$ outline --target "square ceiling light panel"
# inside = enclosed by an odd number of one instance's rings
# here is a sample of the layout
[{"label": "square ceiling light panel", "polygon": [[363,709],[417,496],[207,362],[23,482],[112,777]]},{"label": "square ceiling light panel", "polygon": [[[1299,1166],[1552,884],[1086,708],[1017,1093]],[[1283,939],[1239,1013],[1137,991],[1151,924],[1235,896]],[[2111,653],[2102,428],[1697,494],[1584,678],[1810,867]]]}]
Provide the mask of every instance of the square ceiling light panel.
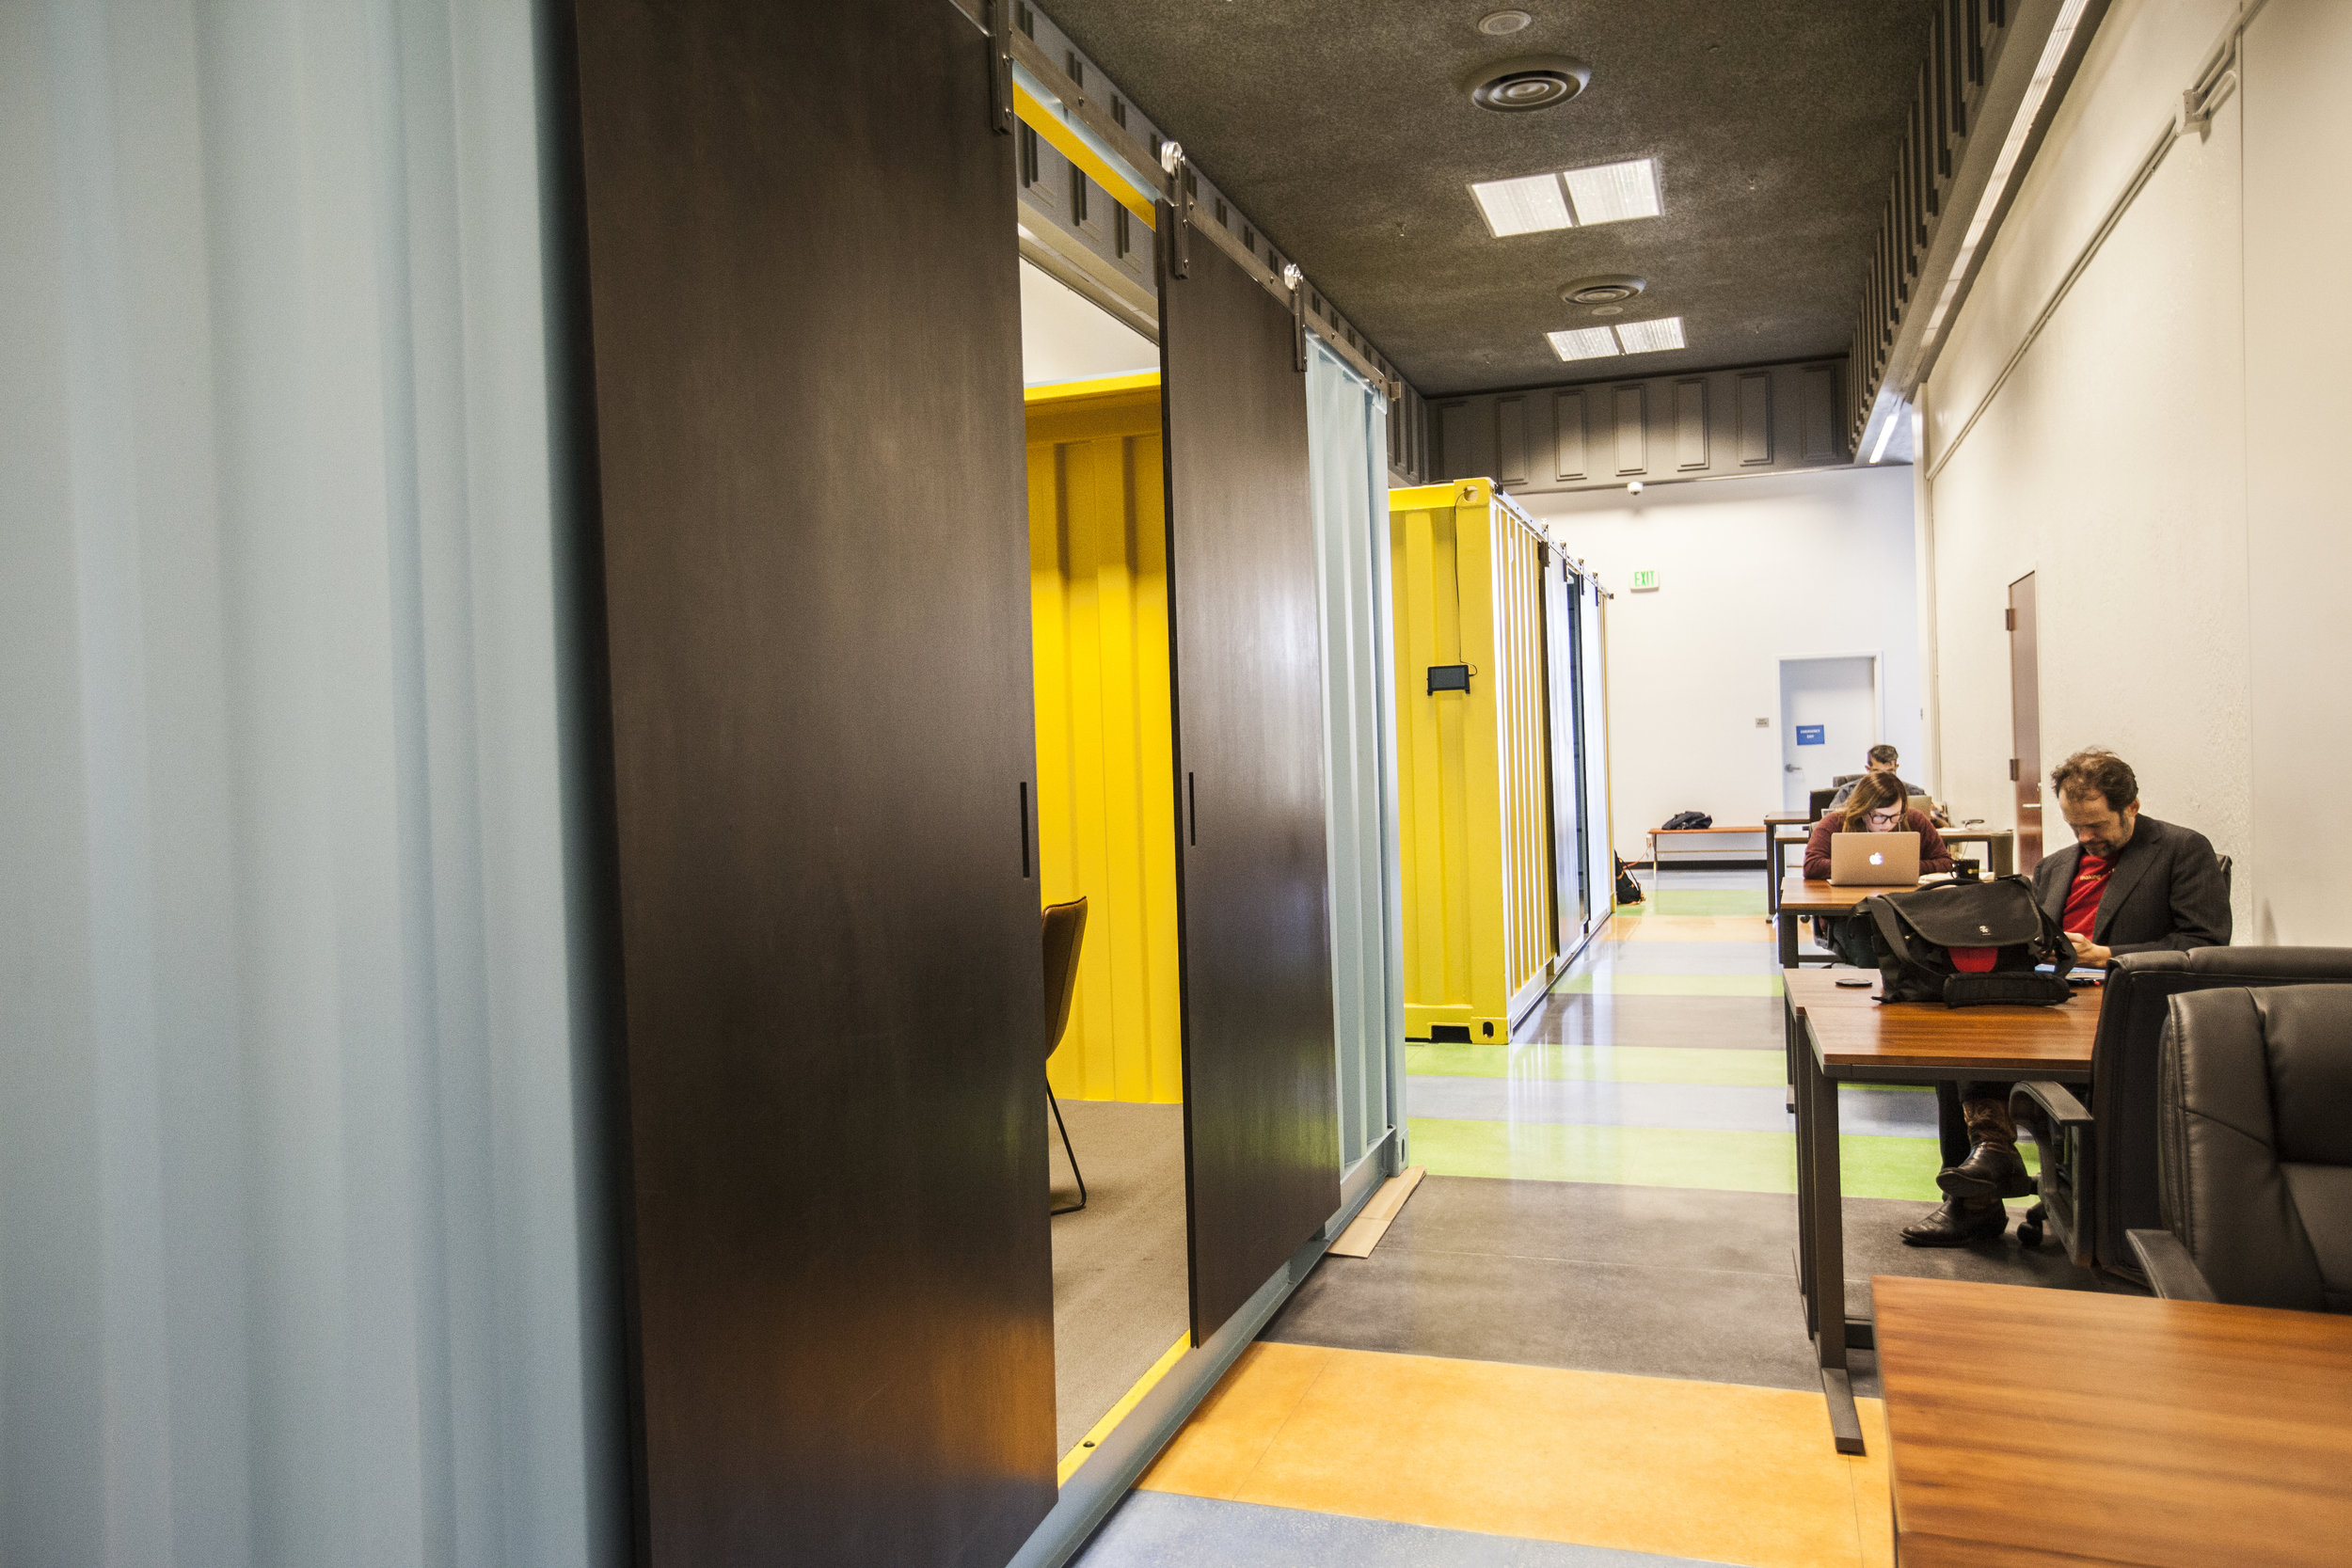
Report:
[{"label": "square ceiling light panel", "polygon": [[1573,206],[1576,223],[1586,226],[1659,215],[1661,211],[1655,161],[1646,158],[1566,171],[1564,176]]},{"label": "square ceiling light panel", "polygon": [[1549,332],[1548,338],[1561,358],[1567,361],[1614,356],[1619,352],[1616,340],[1608,326]]},{"label": "square ceiling light panel", "polygon": [[1681,320],[1677,316],[1645,322],[1617,324],[1615,331],[1625,352],[1629,354],[1680,349],[1686,346]]},{"label": "square ceiling light panel", "polygon": [[1573,227],[1572,220],[1559,175],[1549,173],[1521,178],[1474,183],[1470,187],[1494,234],[1497,238]]}]

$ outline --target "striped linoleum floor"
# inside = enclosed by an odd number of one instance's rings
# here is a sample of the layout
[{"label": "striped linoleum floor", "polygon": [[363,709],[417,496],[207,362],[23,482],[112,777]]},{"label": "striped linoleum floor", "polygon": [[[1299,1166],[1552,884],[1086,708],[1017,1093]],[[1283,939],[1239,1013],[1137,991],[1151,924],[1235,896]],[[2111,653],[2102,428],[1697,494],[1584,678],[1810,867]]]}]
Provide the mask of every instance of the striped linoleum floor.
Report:
[{"label": "striped linoleum floor", "polygon": [[[1325,1259],[1079,1559],[1082,1568],[1373,1568],[1467,1564],[1597,1568],[1720,1562],[1764,1568],[1864,1568],[1891,1560],[1883,1414],[1867,1353],[1852,1361],[1869,1452],[1836,1455],[1794,1282],[1794,1151],[1783,1082],[1780,985],[1759,878],[1670,872],[1665,890],[1612,923],[1559,983],[1517,1045],[1412,1047],[1407,1089],[1411,1159],[1430,1173],[1370,1259]],[[1871,1274],[1910,1274],[2082,1288],[2089,1283],[2051,1250],[2024,1253],[2013,1241],[1949,1252],[1904,1249],[1896,1233],[1931,1199],[1938,1158],[1931,1093],[1850,1088],[1841,1103],[1851,1303],[1864,1306]]]}]

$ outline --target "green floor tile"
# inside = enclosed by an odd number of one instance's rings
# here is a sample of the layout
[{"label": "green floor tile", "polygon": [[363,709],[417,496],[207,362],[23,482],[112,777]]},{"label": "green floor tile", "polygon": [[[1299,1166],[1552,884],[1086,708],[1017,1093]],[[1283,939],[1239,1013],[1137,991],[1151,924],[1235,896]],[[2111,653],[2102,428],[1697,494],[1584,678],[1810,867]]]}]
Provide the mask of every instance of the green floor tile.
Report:
[{"label": "green floor tile", "polygon": [[[1410,1119],[1410,1160],[1438,1175],[1794,1194],[1795,1143],[1789,1134],[1759,1132],[1701,1132],[1648,1128],[1613,1128],[1568,1124]],[[1880,1136],[1846,1136],[1839,1139],[1844,1196],[1935,1202],[1936,1146],[1930,1140]],[[2035,1162],[2030,1144],[2022,1149],[2030,1167]]]},{"label": "green floor tile", "polygon": [[1406,1048],[1406,1072],[1411,1075],[1539,1079],[1720,1085],[1772,1085],[1785,1083],[1784,1053],[1776,1044],[1752,1050],[1623,1046],[1527,1042],[1517,1045],[1441,1043]]},{"label": "green floor tile", "polygon": [[1767,914],[1766,896],[1761,885],[1762,876],[1758,872],[1756,891],[1724,889],[1666,890],[1654,894],[1645,905],[1618,911],[1624,914],[1729,916],[1754,915],[1760,918]]},{"label": "green floor tile", "polygon": [[1776,997],[1783,995],[1783,982],[1779,974],[1665,974],[1591,970],[1570,975],[1552,987],[1553,994],[1600,994],[1636,996],[1734,996]]}]

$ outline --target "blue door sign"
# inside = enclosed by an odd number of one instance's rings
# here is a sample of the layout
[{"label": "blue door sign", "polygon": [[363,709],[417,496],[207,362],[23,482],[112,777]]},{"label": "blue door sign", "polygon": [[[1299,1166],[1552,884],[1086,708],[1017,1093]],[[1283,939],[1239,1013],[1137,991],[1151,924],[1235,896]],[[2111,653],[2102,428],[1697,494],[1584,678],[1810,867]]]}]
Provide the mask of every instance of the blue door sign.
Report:
[{"label": "blue door sign", "polygon": [[1804,725],[1801,724],[1796,727],[1796,743],[1801,746],[1824,744],[1824,725]]}]

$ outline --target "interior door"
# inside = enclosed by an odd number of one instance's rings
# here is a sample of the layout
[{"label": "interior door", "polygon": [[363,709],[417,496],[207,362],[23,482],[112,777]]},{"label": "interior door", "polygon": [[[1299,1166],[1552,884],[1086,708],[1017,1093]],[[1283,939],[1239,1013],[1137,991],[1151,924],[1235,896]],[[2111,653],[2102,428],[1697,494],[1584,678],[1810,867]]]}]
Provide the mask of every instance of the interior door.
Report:
[{"label": "interior door", "polygon": [[2030,875],[2043,852],[2043,810],[2039,721],[2038,634],[2034,574],[2028,573],[2010,585],[2007,619],[2010,651],[2012,705],[2012,757],[2010,768],[2016,811],[2016,863],[2019,873]]},{"label": "interior door", "polygon": [[1580,637],[1578,679],[1580,736],[1583,761],[1581,810],[1587,824],[1588,866],[1586,883],[1592,902],[1591,921],[1596,926],[1615,910],[1615,856],[1610,773],[1608,699],[1605,626],[1606,599],[1597,579],[1585,577],[1575,585]]},{"label": "interior door", "polygon": [[1582,720],[1580,683],[1580,580],[1557,552],[1547,552],[1549,558],[1545,575],[1543,634],[1546,673],[1546,718],[1551,794],[1551,816],[1557,952],[1571,954],[1590,927],[1591,911],[1585,875],[1590,860],[1581,748]]},{"label": "interior door", "polygon": [[1038,882],[1033,879],[1031,664],[1012,139],[992,133],[987,41],[954,8],[932,0],[781,7],[769,0],[574,0],[605,655],[624,1112],[625,1290],[641,1564],[1003,1564],[1055,1502],[1055,1410]]},{"label": "interior door", "polygon": [[1187,277],[1170,277],[1168,210],[1159,230],[1171,638],[1176,710],[1183,990],[1194,1341],[1205,1340],[1339,1208],[1336,1057],[1330,969],[1321,679],[1306,390],[1291,312],[1203,236],[1192,236]]},{"label": "interior door", "polygon": [[1868,749],[1879,741],[1875,658],[1863,657],[1786,659],[1781,662],[1784,809],[1801,814],[1807,808],[1810,791],[1830,788],[1836,777],[1865,771]]}]

